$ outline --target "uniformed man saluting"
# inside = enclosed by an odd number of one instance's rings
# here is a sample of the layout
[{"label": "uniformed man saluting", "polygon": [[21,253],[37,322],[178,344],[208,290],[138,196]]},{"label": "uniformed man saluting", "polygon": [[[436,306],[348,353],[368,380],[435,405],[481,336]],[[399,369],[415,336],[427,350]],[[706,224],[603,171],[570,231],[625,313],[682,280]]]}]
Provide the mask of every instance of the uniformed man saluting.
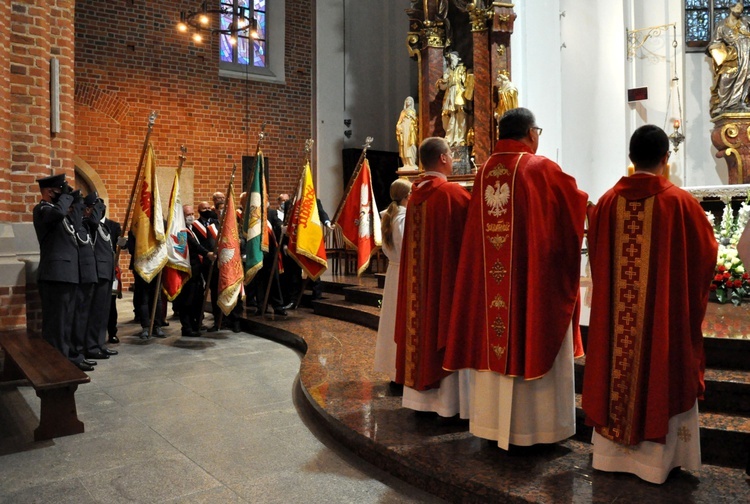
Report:
[{"label": "uniformed man saluting", "polygon": [[69,210],[75,199],[73,189],[67,184],[64,173],[37,179],[42,199],[33,209],[33,221],[40,249],[38,280],[42,311],[42,337],[80,368],[85,371],[92,371],[94,367],[84,361],[84,357],[74,349],[71,343],[71,335],[76,304],[76,294],[79,281],[78,244],[75,234],[76,226],[69,216]]}]

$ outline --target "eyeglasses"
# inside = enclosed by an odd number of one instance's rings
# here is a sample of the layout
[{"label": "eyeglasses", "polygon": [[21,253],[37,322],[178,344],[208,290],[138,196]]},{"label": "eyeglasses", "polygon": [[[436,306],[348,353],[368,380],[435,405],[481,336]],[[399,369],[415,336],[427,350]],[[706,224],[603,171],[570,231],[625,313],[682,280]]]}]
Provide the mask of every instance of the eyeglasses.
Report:
[{"label": "eyeglasses", "polygon": [[529,129],[531,130],[536,130],[538,135],[541,136],[542,132],[543,132],[543,128],[534,126]]}]

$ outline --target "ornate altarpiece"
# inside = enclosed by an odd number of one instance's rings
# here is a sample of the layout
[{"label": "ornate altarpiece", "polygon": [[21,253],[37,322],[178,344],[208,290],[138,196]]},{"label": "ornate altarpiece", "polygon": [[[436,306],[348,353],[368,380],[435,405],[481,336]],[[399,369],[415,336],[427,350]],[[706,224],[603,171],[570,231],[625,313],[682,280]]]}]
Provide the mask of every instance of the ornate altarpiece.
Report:
[{"label": "ornate altarpiece", "polygon": [[[436,82],[443,77],[445,56],[449,52],[457,52],[468,72],[474,75],[474,87],[473,100],[466,106],[468,129],[473,130],[473,143],[470,147],[474,162],[478,167],[488,158],[494,146],[495,130],[494,110],[496,106],[496,77],[501,72],[510,77],[511,59],[510,40],[516,15],[512,3],[477,0],[473,2],[460,0],[415,0],[406,12],[409,18],[409,31],[407,35],[407,45],[410,56],[417,61],[419,68],[418,112],[420,129],[419,141],[431,136],[446,136],[441,122],[443,91],[436,86]],[[473,181],[474,174],[452,175],[454,181]],[[415,172],[402,173],[409,176]]]}]

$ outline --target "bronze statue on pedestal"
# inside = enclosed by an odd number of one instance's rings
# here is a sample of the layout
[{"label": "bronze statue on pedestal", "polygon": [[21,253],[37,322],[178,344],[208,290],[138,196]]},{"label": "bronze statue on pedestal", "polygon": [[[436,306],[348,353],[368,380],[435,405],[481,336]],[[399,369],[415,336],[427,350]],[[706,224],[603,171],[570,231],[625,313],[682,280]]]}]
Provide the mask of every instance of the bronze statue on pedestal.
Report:
[{"label": "bronze statue on pedestal", "polygon": [[729,15],[717,27],[712,40],[707,49],[707,53],[711,56],[715,73],[713,85],[711,89],[710,111],[714,128],[711,135],[712,143],[717,149],[716,157],[724,157],[728,165],[728,184],[740,184],[750,182],[750,20],[743,15],[744,7],[743,2],[737,2],[730,10]]}]

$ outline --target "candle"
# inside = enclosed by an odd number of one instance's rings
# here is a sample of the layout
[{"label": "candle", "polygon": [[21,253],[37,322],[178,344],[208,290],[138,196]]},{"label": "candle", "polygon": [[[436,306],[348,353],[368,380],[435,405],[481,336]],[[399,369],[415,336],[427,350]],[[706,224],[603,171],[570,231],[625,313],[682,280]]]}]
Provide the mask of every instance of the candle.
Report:
[{"label": "candle", "polygon": [[628,176],[632,176],[634,173],[634,166],[635,165],[631,164],[627,167],[627,174]]},{"label": "candle", "polygon": [[674,129],[677,130],[680,128],[681,124],[680,120],[679,119],[675,119],[673,123]]}]

